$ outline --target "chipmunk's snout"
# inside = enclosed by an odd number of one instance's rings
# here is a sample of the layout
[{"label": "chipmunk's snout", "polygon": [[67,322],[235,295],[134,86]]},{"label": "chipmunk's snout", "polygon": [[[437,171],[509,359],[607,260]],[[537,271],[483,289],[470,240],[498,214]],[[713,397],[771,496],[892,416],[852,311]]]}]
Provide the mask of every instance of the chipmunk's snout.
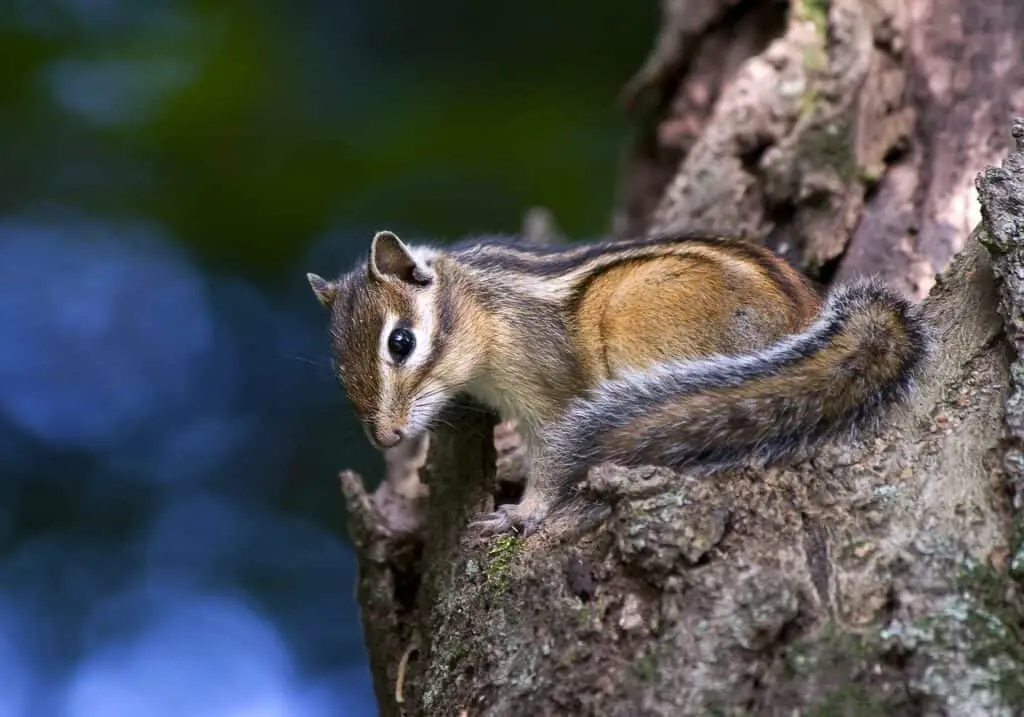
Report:
[{"label": "chipmunk's snout", "polygon": [[385,423],[365,422],[364,427],[368,437],[377,449],[388,449],[398,445],[407,436],[408,432],[406,428]]}]

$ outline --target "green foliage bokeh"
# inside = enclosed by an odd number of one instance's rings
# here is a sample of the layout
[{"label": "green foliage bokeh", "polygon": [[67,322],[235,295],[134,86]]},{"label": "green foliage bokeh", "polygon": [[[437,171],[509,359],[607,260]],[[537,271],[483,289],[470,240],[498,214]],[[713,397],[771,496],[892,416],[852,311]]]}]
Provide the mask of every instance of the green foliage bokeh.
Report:
[{"label": "green foliage bokeh", "polygon": [[485,3],[460,0],[441,2],[313,2],[196,0],[98,3],[89,14],[57,0],[16,0],[0,10],[0,141],[5,159],[0,166],[0,212],[53,203],[155,221],[209,265],[253,276],[279,277],[310,243],[339,226],[369,231],[382,226],[445,238],[478,231],[515,231],[524,208],[537,203],[551,208],[570,235],[593,235],[606,228],[626,125],[615,102],[619,89],[644,58],[657,20],[655,5],[567,0],[560,2]]}]

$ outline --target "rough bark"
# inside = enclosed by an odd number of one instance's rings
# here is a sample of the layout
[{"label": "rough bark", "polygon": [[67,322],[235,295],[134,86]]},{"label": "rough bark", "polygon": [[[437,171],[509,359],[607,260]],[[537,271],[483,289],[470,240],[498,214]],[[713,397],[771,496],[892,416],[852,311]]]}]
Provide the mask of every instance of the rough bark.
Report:
[{"label": "rough bark", "polygon": [[[643,131],[624,174],[614,226],[622,234],[683,227],[742,232],[764,241],[811,273],[827,280],[877,272],[912,296],[924,297],[935,275],[963,245],[978,217],[972,179],[980,168],[996,161],[1009,148],[1002,127],[1024,104],[1024,4],[1010,0],[798,0],[787,11],[786,3],[664,1],[662,32],[649,60],[627,88],[627,107],[646,109]],[[765,29],[784,27],[778,37],[766,44]]]},{"label": "rough bark", "polygon": [[1009,117],[1024,111],[1024,4],[1011,0],[968,2],[961,0],[912,0],[905,14],[907,99],[916,116],[905,154],[894,159],[871,196],[842,261],[837,280],[884,268],[889,278],[910,293],[922,296],[930,289],[933,277],[960,247],[980,218],[973,182],[978,169],[997,162],[1008,150],[1004,129]]},{"label": "rough bark", "polygon": [[[829,446],[804,463],[769,472],[745,471],[702,481],[661,469],[594,468],[585,489],[614,508],[608,521],[570,531],[551,525],[525,540],[512,536],[484,540],[465,527],[495,502],[496,440],[508,474],[510,433],[486,412],[465,404],[440,424],[422,475],[430,493],[399,469],[370,496],[358,476],[345,472],[342,481],[360,561],[359,597],[380,710],[383,715],[1024,714],[1024,259],[1024,120],[1014,125],[1017,148],[1002,165],[977,175],[983,222],[970,232],[964,182],[997,158],[1019,83],[1021,68],[997,63],[1019,49],[1024,13],[1017,5],[965,0],[839,0],[785,4],[665,0],[663,33],[651,58],[626,91],[634,107],[646,104],[653,131],[626,168],[616,229],[653,231],[679,227],[744,231],[770,244],[822,279],[879,270],[909,293],[921,295],[939,346],[914,401],[860,440]],[[546,219],[527,232],[530,241],[559,240]],[[997,59],[996,68],[972,85],[978,57]],[[945,54],[966,65],[938,72]]]}]

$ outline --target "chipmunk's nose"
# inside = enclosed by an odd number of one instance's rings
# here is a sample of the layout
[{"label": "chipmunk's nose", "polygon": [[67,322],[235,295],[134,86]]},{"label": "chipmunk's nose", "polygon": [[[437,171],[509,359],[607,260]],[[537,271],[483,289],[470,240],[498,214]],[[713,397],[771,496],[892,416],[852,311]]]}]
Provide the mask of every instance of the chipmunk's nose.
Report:
[{"label": "chipmunk's nose", "polygon": [[402,428],[380,424],[369,424],[367,427],[367,432],[373,442],[378,448],[385,449],[391,448],[399,444],[405,438],[405,432]]}]

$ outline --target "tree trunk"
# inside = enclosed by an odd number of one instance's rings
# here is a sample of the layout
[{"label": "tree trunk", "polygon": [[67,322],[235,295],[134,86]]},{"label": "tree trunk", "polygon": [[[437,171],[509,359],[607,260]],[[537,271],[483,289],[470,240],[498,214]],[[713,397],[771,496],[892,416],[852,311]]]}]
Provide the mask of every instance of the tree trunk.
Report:
[{"label": "tree trunk", "polygon": [[[414,470],[395,469],[372,496],[352,472],[341,475],[353,537],[360,555],[359,601],[382,715],[612,715],[767,714],[1024,715],[1024,218],[1024,119],[1013,125],[1016,151],[1008,151],[1010,111],[1024,108],[1024,4],[984,0],[802,0],[795,3],[665,0],[662,32],[651,57],[626,90],[626,102],[649,128],[624,169],[613,227],[620,234],[684,228],[744,232],[774,247],[823,282],[874,272],[919,298],[938,338],[938,349],[912,403],[868,436],[827,447],[808,461],[775,471],[744,471],[701,481],[658,468],[629,470],[607,465],[592,469],[585,489],[614,507],[608,521],[570,533],[548,526],[529,538],[477,536],[466,524],[493,504],[496,483],[495,417],[470,406],[454,410],[434,436],[420,486]],[[557,240],[557,230],[534,214],[530,240]],[[1001,154],[1008,159],[977,177],[982,212],[973,209],[970,182]]]}]

